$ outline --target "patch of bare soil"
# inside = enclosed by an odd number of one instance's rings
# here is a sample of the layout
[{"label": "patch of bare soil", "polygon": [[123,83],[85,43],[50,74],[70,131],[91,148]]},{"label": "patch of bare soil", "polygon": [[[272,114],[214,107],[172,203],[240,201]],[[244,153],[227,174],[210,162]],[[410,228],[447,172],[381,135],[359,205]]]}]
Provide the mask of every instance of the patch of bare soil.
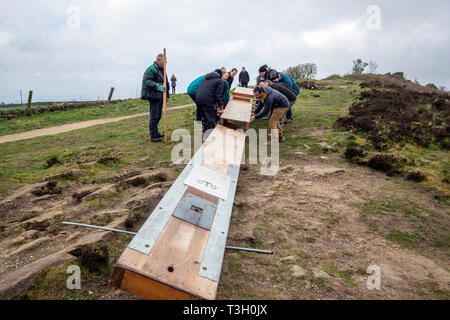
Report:
[{"label": "patch of bare soil", "polygon": [[0,202],[0,297],[6,299],[21,293],[30,285],[43,269],[56,263],[77,257],[80,262],[93,269],[105,263],[109,257],[107,247],[95,247],[96,244],[106,239],[112,233],[62,225],[63,220],[138,231],[178,174],[178,169],[155,166],[150,168],[135,170],[119,170],[114,178],[98,184],[83,184],[74,179],[67,180],[67,175],[63,174],[50,178],[43,182],[26,186],[16,191]]},{"label": "patch of bare soil", "polygon": [[[277,176],[273,178],[260,176],[257,167],[246,168],[241,173],[229,237],[230,245],[270,248],[276,253],[272,257],[250,253],[227,252],[219,292],[219,299],[430,299],[449,299],[450,282],[448,241],[436,246],[431,245],[437,238],[448,239],[450,227],[448,207],[441,205],[409,183],[402,187],[398,180],[366,168],[350,164],[337,155],[322,157],[310,155],[287,161]],[[368,290],[367,283],[370,275],[366,273],[368,266],[377,265],[381,271],[381,290]],[[398,235],[418,235],[411,244],[400,237],[394,237]],[[388,205],[388,212],[377,212]]]}]

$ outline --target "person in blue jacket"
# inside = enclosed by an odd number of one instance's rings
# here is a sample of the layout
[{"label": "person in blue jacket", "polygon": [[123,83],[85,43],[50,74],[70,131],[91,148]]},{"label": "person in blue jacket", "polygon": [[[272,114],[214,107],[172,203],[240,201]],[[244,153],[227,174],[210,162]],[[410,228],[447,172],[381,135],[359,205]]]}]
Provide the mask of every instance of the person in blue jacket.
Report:
[{"label": "person in blue jacket", "polygon": [[[296,95],[300,95],[300,88],[292,78],[290,75],[280,72],[275,71],[277,70],[270,70],[268,76],[269,80],[273,82],[282,84],[286,86],[296,93]],[[289,109],[286,115],[286,123],[292,123],[293,119],[292,115],[292,111],[293,110]]]},{"label": "person in blue jacket", "polygon": [[204,117],[202,111],[199,106],[199,105],[196,100],[196,98],[197,92],[200,86],[206,75],[202,75],[193,81],[191,83],[188,87],[187,92],[190,97],[194,102],[196,105],[196,121],[201,122]]}]

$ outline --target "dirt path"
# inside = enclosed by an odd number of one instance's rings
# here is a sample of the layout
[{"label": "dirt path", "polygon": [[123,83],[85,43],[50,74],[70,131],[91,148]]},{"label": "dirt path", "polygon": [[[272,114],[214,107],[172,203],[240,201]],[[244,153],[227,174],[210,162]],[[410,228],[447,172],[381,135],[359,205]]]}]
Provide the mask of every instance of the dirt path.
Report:
[{"label": "dirt path", "polygon": [[[0,144],[17,141],[31,139],[42,136],[56,135],[62,133],[68,132],[93,126],[98,125],[116,122],[132,118],[144,116],[148,116],[148,112],[143,113],[127,116],[110,118],[98,119],[74,123],[64,125],[55,127],[44,128],[10,135],[0,136]],[[194,106],[194,104],[189,104],[180,106],[168,108],[168,111],[174,111],[182,109],[189,107]]]}]

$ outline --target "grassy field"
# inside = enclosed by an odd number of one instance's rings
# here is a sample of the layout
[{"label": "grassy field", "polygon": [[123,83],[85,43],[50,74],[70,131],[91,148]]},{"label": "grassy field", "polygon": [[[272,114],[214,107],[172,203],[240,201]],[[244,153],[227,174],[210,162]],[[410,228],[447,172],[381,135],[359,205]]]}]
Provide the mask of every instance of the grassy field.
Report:
[{"label": "grassy field", "polygon": [[[441,262],[448,245],[447,214],[428,191],[432,182],[412,183],[400,177],[388,177],[372,170],[347,163],[342,155],[347,146],[366,144],[364,136],[350,132],[334,131],[332,126],[338,118],[348,113],[348,107],[357,100],[360,92],[359,81],[349,78],[330,81],[317,81],[316,85],[325,86],[328,90],[310,91],[303,90],[294,107],[294,123],[285,127],[286,142],[280,145],[281,166],[288,165],[276,179],[259,176],[259,165],[244,166],[240,178],[230,234],[231,245],[272,249],[277,253],[273,256],[264,256],[251,253],[227,252],[218,295],[219,299],[310,299],[393,298],[410,297],[440,299],[449,299],[449,293],[438,279],[426,281],[403,280],[389,284],[388,289],[379,293],[365,291],[366,268],[378,256],[393,264],[396,257],[401,257],[399,266],[423,268],[419,264],[424,255]],[[102,125],[58,135],[0,145],[0,200],[22,186],[73,170],[81,170],[85,174],[74,178],[77,184],[100,184],[112,181],[119,169],[171,168],[171,149],[180,142],[153,144],[148,141],[148,117],[139,117],[108,125]],[[81,268],[86,280],[82,290],[76,293],[52,285],[57,281],[63,283],[67,277],[65,271],[67,264],[52,267],[41,273],[28,293],[22,298],[35,299],[97,299],[111,291],[106,286],[114,262],[131,239],[127,236],[116,236],[106,244],[110,253],[110,261],[105,270],[95,271]],[[448,164],[448,157],[439,150],[407,147],[402,152],[412,159],[426,163],[426,170],[437,173]],[[196,108],[192,107],[171,113],[168,120],[169,136],[175,129],[184,128],[193,132]],[[346,167],[342,176],[313,176],[307,179],[303,166]],[[118,106],[116,116],[148,111],[145,102],[130,100]],[[86,202],[84,210],[101,210],[115,207],[115,202],[108,198],[105,203]],[[303,278],[291,277],[291,266],[296,263],[309,271]],[[268,128],[268,121],[260,120],[253,123],[252,128]],[[57,123],[58,114],[49,114],[48,125]],[[76,121],[88,120],[81,110],[77,110]],[[191,103],[188,96],[181,96],[177,104]],[[98,118],[112,116],[98,107]],[[279,259],[290,256],[293,262],[280,263]],[[109,221],[102,216],[97,218],[99,224]],[[113,194],[118,202],[124,195]],[[35,125],[35,119],[24,119]]]},{"label": "grassy field", "polygon": [[[52,112],[34,115],[31,117],[26,117],[10,120],[0,120],[0,135],[4,135],[22,132],[31,130],[90,120],[124,116],[141,113],[148,112],[149,106],[148,102],[138,99],[131,99],[112,105],[97,106],[80,109],[66,111]],[[168,107],[178,106],[193,103],[188,94],[175,94],[168,101]]]}]

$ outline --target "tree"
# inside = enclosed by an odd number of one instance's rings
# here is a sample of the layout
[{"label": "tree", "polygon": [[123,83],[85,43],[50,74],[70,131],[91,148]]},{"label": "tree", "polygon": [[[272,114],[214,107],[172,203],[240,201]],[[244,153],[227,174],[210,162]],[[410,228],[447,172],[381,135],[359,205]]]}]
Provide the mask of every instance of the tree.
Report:
[{"label": "tree", "polygon": [[377,66],[376,61],[372,60],[370,60],[369,65],[369,73],[374,74],[375,74],[377,69],[378,69],[378,64]]},{"label": "tree", "polygon": [[446,91],[446,87],[444,86],[439,86],[439,90],[444,91]]},{"label": "tree", "polygon": [[305,63],[303,66],[303,67],[305,74],[305,78],[308,79],[314,79],[317,73],[318,69],[316,64],[312,63]]},{"label": "tree", "polygon": [[303,79],[304,77],[304,73],[302,68],[301,65],[297,65],[299,66],[290,67],[288,68],[284,71],[283,72],[289,75],[294,79]]},{"label": "tree", "polygon": [[283,71],[285,73],[289,75],[294,79],[296,80],[301,79],[312,79],[316,76],[317,72],[318,69],[316,64],[312,63],[306,63],[304,64],[300,64],[296,66],[287,68],[287,69]]},{"label": "tree", "polygon": [[363,73],[365,69],[369,64],[362,61],[363,60],[359,58],[359,59],[353,61],[354,67],[353,65],[352,71],[353,73],[357,73],[359,74]]}]

